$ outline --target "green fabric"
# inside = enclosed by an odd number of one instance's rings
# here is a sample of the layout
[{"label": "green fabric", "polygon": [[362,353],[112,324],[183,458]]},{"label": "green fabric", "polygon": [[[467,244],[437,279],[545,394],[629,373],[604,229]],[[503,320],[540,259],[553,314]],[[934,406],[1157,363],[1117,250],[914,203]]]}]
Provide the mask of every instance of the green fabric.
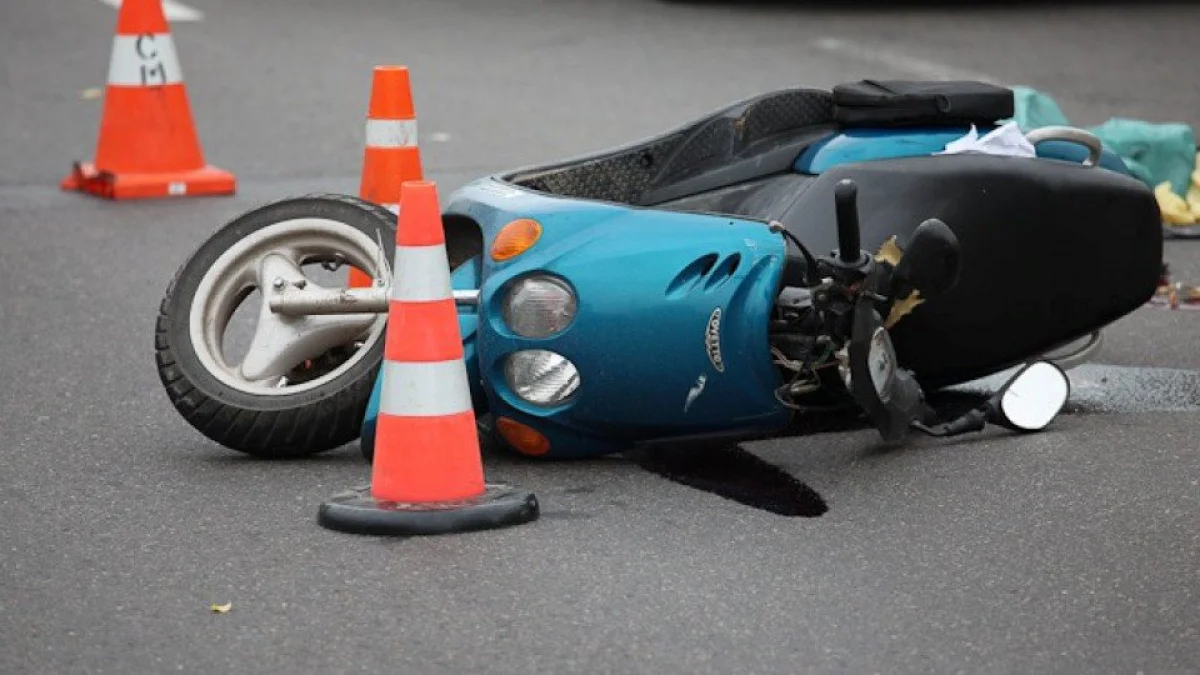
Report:
[{"label": "green fabric", "polygon": [[1034,89],[1020,86],[1012,87],[1014,94],[1015,114],[1014,118],[1023,131],[1027,131],[1047,126],[1058,126],[1070,124],[1068,119],[1053,98]]},{"label": "green fabric", "polygon": [[1153,124],[1146,122],[1121,118],[1114,118],[1089,129],[1108,147],[1121,156],[1134,174],[1152,187],[1169,180],[1173,192],[1182,197],[1186,195],[1196,160],[1196,141],[1191,127],[1179,123]]},{"label": "green fabric", "polygon": [[[1152,188],[1164,182],[1170,182],[1172,191],[1181,197],[1185,195],[1191,183],[1191,175],[1196,165],[1197,148],[1195,135],[1191,127],[1181,123],[1155,123],[1123,118],[1112,118],[1102,124],[1086,128],[1097,136],[1106,148],[1120,156],[1135,176]],[[1055,125],[1070,125],[1069,121],[1052,97],[1029,87],[1014,86],[1015,110],[1014,119],[1024,131]]]}]

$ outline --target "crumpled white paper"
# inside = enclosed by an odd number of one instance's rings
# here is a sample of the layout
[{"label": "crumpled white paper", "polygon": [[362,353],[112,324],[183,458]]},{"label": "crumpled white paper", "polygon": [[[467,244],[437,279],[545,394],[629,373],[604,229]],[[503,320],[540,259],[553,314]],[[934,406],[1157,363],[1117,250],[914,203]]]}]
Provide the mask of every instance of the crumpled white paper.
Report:
[{"label": "crumpled white paper", "polygon": [[1024,135],[1016,121],[1006,124],[980,137],[974,124],[966,135],[947,144],[944,150],[934,154],[981,154],[1036,158],[1035,148]]}]

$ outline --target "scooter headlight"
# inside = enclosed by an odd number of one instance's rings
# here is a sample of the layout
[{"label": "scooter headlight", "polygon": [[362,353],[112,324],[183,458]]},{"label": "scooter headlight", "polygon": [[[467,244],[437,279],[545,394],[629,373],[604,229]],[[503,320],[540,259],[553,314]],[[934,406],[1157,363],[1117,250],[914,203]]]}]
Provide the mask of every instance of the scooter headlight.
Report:
[{"label": "scooter headlight", "polygon": [[504,318],[509,328],[522,337],[531,338],[544,338],[555,334],[565,329],[575,317],[577,306],[575,295],[565,282],[549,276],[533,276],[515,282],[503,305]]},{"label": "scooter headlight", "polygon": [[509,386],[524,400],[538,406],[552,406],[565,402],[573,395],[580,385],[580,376],[574,364],[566,358],[556,353],[544,350],[525,350],[510,354],[505,365],[505,373]]}]

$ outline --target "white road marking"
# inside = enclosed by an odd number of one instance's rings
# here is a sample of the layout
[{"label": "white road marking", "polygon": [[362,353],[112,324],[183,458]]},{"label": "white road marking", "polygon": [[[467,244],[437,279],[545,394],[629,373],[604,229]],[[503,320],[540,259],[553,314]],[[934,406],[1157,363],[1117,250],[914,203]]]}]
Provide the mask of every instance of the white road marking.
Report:
[{"label": "white road marking", "polygon": [[829,37],[820,39],[816,42],[816,46],[821,50],[858,59],[870,63],[906,72],[917,78],[940,80],[972,80],[1001,85],[1001,79],[988,74],[957,68],[953,66],[912,56],[891,50],[872,47],[868,45],[838,38]]},{"label": "white road marking", "polygon": [[[176,0],[163,0],[163,8],[166,19],[170,22],[201,21],[204,17],[203,13],[196,9]],[[123,0],[99,0],[100,2],[114,8],[119,8]]]}]

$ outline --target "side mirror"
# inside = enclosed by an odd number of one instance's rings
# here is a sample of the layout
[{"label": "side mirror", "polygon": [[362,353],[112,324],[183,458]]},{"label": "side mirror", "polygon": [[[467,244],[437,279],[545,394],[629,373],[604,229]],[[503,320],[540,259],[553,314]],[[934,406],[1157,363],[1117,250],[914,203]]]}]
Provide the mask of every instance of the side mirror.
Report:
[{"label": "side mirror", "polygon": [[945,223],[937,219],[930,219],[925,221],[916,229],[912,238],[894,272],[894,283],[899,287],[905,287],[917,290],[926,299],[934,297],[952,288],[958,281],[961,263],[961,249],[957,237]]},{"label": "side mirror", "polygon": [[1060,412],[1069,398],[1070,392],[1069,378],[1061,368],[1051,362],[1041,361],[1024,366],[994,395],[982,405],[949,422],[930,426],[920,421],[913,421],[912,426],[932,436],[947,437],[983,430],[989,422],[1020,432],[1031,432],[1043,430]]},{"label": "side mirror", "polygon": [[991,401],[991,422],[1019,431],[1038,431],[1043,429],[1060,413],[1070,396],[1070,381],[1065,372],[1053,363],[1043,361],[1030,364],[1023,368],[1000,389]]}]

